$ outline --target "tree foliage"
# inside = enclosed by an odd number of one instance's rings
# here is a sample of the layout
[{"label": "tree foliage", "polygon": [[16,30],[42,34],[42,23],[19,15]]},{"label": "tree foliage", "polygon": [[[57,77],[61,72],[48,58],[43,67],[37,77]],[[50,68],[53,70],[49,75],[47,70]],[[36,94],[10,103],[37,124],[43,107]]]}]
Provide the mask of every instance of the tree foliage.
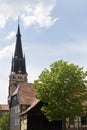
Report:
[{"label": "tree foliage", "polygon": [[[2,108],[1,109],[1,104],[0,107],[0,112]],[[0,113],[0,119],[1,117],[1,111]]]},{"label": "tree foliage", "polygon": [[9,130],[9,112],[6,112],[1,116],[0,121],[0,130]]},{"label": "tree foliage", "polygon": [[43,103],[42,109],[41,109],[49,120],[50,121],[58,120],[68,118],[68,117],[73,118],[76,116],[83,115],[86,111],[85,112],[84,102],[87,98],[86,88],[85,84],[85,80],[87,73],[83,71],[83,68],[80,68],[78,65],[70,64],[69,63],[62,60],[55,62],[51,65],[49,71],[48,69],[44,69],[37,80],[34,82],[34,86],[36,90],[36,97],[42,101]]}]

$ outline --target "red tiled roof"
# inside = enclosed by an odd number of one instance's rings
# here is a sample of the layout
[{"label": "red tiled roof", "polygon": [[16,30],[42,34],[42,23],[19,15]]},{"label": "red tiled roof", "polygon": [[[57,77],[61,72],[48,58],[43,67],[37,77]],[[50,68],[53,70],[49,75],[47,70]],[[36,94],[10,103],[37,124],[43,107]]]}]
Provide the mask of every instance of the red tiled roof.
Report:
[{"label": "red tiled roof", "polygon": [[0,104],[1,110],[6,111],[10,110],[9,109],[9,105],[5,104],[1,104],[1,106]]},{"label": "red tiled roof", "polygon": [[35,90],[32,85],[31,83],[22,83],[19,88],[18,92],[18,96],[20,101],[20,104],[27,105],[31,105],[32,103],[35,99]]}]

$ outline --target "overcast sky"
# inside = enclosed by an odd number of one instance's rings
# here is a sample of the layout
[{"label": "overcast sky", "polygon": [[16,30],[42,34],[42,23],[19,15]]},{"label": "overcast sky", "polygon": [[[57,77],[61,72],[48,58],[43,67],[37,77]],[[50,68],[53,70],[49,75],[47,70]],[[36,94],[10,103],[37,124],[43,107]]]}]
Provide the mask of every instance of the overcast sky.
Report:
[{"label": "overcast sky", "polygon": [[55,61],[62,59],[69,62],[69,63],[73,63],[85,68],[87,71],[87,0],[12,0],[0,0],[0,104],[8,103],[7,102],[8,91],[9,83],[9,77],[11,69],[11,65],[12,55],[14,55],[14,49],[16,41],[16,37],[18,22],[18,17],[20,17],[20,25],[22,37],[22,41],[23,51],[25,54],[26,58],[26,62],[28,77],[28,82],[33,82],[39,75],[44,68],[49,68],[50,64],[54,62]]}]

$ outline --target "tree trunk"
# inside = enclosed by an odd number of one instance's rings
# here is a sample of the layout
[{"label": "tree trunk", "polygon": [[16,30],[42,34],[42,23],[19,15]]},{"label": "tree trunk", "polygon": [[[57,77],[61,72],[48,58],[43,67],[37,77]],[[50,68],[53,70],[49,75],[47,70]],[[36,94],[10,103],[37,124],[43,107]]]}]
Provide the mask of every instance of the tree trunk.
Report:
[{"label": "tree trunk", "polygon": [[62,130],[66,130],[66,118],[65,118],[63,119],[62,120]]}]

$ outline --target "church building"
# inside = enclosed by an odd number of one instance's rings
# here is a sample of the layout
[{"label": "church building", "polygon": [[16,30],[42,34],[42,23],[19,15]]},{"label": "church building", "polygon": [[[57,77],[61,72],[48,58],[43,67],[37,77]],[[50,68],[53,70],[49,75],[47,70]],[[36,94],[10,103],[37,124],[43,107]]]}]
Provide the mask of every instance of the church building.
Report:
[{"label": "church building", "polygon": [[25,55],[24,57],[22,47],[21,36],[20,31],[20,27],[18,24],[18,29],[16,37],[17,37],[16,40],[16,44],[15,48],[14,57],[12,57],[11,74],[10,72],[9,81],[9,98],[10,98],[16,89],[19,83],[23,83],[23,82],[27,83],[27,74],[26,70]]},{"label": "church building", "polygon": [[57,129],[61,130],[61,121],[57,122],[53,122],[51,123],[49,122],[41,111],[42,102],[37,99],[36,100],[35,93],[35,89],[33,87],[32,83],[28,83],[27,77],[28,75],[26,69],[26,64],[25,55],[23,54],[22,45],[20,29],[20,25],[18,23],[18,26],[16,38],[16,42],[14,56],[12,57],[11,72],[9,78],[9,90],[8,99],[10,115],[10,130],[37,130],[35,129],[42,130],[59,130]]},{"label": "church building", "polygon": [[8,99],[10,115],[10,130],[20,130],[21,128],[20,123],[21,125],[20,120],[20,113],[27,109],[31,104],[34,100],[35,99],[34,95],[35,91],[32,86],[32,84],[27,82],[27,77],[28,75],[26,71],[26,66],[25,55],[23,54],[21,38],[20,27],[18,23],[18,28],[16,38],[16,42],[14,56],[12,57],[11,72],[9,78],[9,92]]}]

